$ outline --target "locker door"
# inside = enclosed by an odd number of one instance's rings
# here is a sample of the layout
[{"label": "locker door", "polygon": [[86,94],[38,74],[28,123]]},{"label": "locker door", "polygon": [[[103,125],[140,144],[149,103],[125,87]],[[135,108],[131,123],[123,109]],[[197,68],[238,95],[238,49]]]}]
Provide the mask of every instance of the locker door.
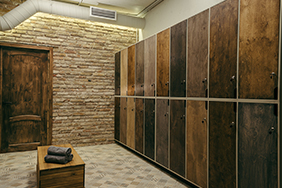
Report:
[{"label": "locker door", "polygon": [[237,52],[238,18],[238,0],[227,0],[211,8],[210,39],[210,66],[209,93],[210,97],[215,98],[236,98],[236,87],[237,57]]},{"label": "locker door", "polygon": [[143,138],[144,132],[143,134],[144,126],[144,99],[136,99],[135,106],[135,149],[141,153],[143,153]]},{"label": "locker door", "polygon": [[207,118],[206,101],[187,101],[187,134],[186,132],[187,150],[187,179],[203,187],[207,187]]},{"label": "locker door", "polygon": [[120,98],[120,141],[125,144],[126,144],[127,126],[127,99],[125,98]]},{"label": "locker door", "polygon": [[221,102],[210,102],[209,115],[210,113],[209,126],[209,187],[212,188],[236,188],[236,122],[235,103]]},{"label": "locker door", "polygon": [[144,96],[144,41],[142,41],[136,44],[136,83],[135,88],[136,92],[136,96]]},{"label": "locker door", "polygon": [[145,71],[144,78],[144,92],[145,96],[154,96],[155,90],[155,55],[156,36],[153,36],[145,40],[144,41],[144,73]]},{"label": "locker door", "polygon": [[145,99],[145,155],[152,159],[154,159],[155,147],[155,100],[153,99]]},{"label": "locker door", "polygon": [[185,126],[186,122],[185,121],[185,102],[187,101],[177,100],[170,100],[170,169],[182,176],[185,177]]},{"label": "locker door", "polygon": [[127,86],[128,90],[128,95],[130,96],[134,96],[135,88],[135,45],[134,45],[128,48],[128,88]]},{"label": "locker door", "polygon": [[115,54],[115,95],[120,95],[120,56],[121,52],[119,52]]},{"label": "locker door", "polygon": [[188,19],[188,63],[187,68],[188,66],[187,93],[187,97],[207,97],[206,91],[208,82],[207,77],[208,53],[208,32],[209,14],[209,10],[200,13]]},{"label": "locker door", "polygon": [[120,98],[116,97],[115,98],[115,139],[120,141]]},{"label": "locker door", "polygon": [[127,88],[127,78],[128,74],[127,76],[128,62],[128,50],[127,48],[121,51],[121,61],[120,65],[121,67],[120,72],[121,70],[120,75],[120,80],[121,78],[120,82],[121,86],[120,84],[120,92],[122,96],[126,96]]},{"label": "locker door", "polygon": [[134,149],[135,147],[135,103],[134,98],[128,98],[127,101],[127,133],[127,144],[130,148]]},{"label": "locker door", "polygon": [[171,59],[170,65],[171,69],[171,75],[170,96],[173,97],[186,97],[186,50],[187,20],[185,20],[171,28],[171,49],[170,47],[171,53],[170,57]]},{"label": "locker door", "polygon": [[160,99],[158,100],[157,100],[156,125],[156,161],[165,166],[168,167],[168,138],[169,118],[169,109],[168,100],[166,99]]},{"label": "locker door", "polygon": [[239,152],[238,154],[239,160],[238,168],[239,174],[239,188],[251,187],[262,188],[278,188],[278,171],[277,164],[278,166],[277,155],[278,154],[277,147],[277,141],[278,137],[277,126],[277,106],[273,104],[255,104],[239,103],[239,144],[238,148]]}]

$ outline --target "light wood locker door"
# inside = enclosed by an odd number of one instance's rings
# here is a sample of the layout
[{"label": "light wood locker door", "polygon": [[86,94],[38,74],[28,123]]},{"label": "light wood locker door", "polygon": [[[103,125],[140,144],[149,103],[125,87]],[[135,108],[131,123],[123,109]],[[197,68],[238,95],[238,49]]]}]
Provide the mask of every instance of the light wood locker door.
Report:
[{"label": "light wood locker door", "polygon": [[144,96],[144,41],[142,41],[136,44],[136,84],[135,86],[136,96]]},{"label": "light wood locker door", "polygon": [[186,123],[187,129],[186,135],[187,159],[187,174],[186,178],[191,181],[202,187],[207,187],[207,109],[206,111],[207,102],[203,101],[187,101],[187,125]]},{"label": "light wood locker door", "polygon": [[128,96],[134,96],[135,94],[135,45],[134,45],[128,48],[128,86],[127,88],[128,92]]},{"label": "light wood locker door", "polygon": [[144,99],[137,98],[135,102],[135,149],[141,153],[145,153],[143,152],[143,148],[144,130]]},{"label": "light wood locker door", "polygon": [[208,38],[209,10],[200,13],[188,19],[188,61],[188,68],[187,72],[188,76],[187,81],[187,97],[207,97],[207,86],[208,82],[207,78],[208,58]]},{"label": "light wood locker door", "polygon": [[145,155],[154,160],[155,150],[155,100],[153,99],[145,99]]},{"label": "light wood locker door", "polygon": [[115,54],[115,95],[120,95],[120,58],[121,52],[119,52]]},{"label": "light wood locker door", "polygon": [[170,100],[170,169],[182,176],[185,177],[185,126],[186,122],[185,121],[185,102],[187,101],[177,100]]},{"label": "light wood locker door", "polygon": [[156,123],[156,161],[161,164],[167,167],[168,167],[168,143],[169,115],[169,109],[168,100],[166,99],[159,99],[158,101],[157,99]]},{"label": "light wood locker door", "polygon": [[281,0],[270,0],[262,2],[258,0],[241,0],[240,5],[240,22],[239,67],[239,97],[242,98],[267,99],[277,99],[278,76],[279,36],[280,1]]},{"label": "light wood locker door", "polygon": [[125,98],[120,98],[120,142],[124,143],[125,145],[126,143],[127,137],[126,139],[127,133],[126,134],[127,130],[127,99]]},{"label": "light wood locker door", "polygon": [[220,102],[210,102],[209,109],[209,164],[209,188],[236,188],[236,122],[236,118],[235,107],[236,103]]},{"label": "light wood locker door", "polygon": [[135,103],[134,98],[127,98],[127,132],[126,130],[127,136],[126,135],[127,140],[127,144],[130,148],[135,149]]},{"label": "light wood locker door", "polygon": [[167,29],[157,34],[157,96],[169,96],[169,64],[170,56],[169,58],[170,48],[170,29]]},{"label": "light wood locker door", "polygon": [[172,27],[171,28],[171,46],[170,50],[171,52],[170,56],[171,60],[170,65],[171,76],[170,95],[172,97],[186,97],[186,58],[187,28],[187,20],[185,20],[176,25]]},{"label": "light wood locker door", "polygon": [[213,98],[236,98],[236,87],[237,57],[238,18],[238,0],[227,0],[211,8],[210,29],[210,65],[209,92],[209,96]]},{"label": "light wood locker door", "polygon": [[154,96],[155,94],[155,59],[156,54],[155,50],[156,46],[156,36],[153,36],[149,38],[144,40],[144,95],[147,96]]},{"label": "light wood locker door", "polygon": [[128,50],[127,48],[121,51],[121,60],[120,67],[121,65],[120,74],[120,92],[122,96],[126,96],[127,94],[127,80],[128,72],[127,74],[128,66]]},{"label": "light wood locker door", "polygon": [[116,97],[115,98],[115,139],[120,141],[120,98]]},{"label": "light wood locker door", "polygon": [[273,104],[257,104],[239,103],[239,138],[238,155],[239,159],[238,164],[238,172],[239,188],[251,187],[262,188],[278,188],[278,166],[277,156],[278,152],[277,143],[278,136],[277,127],[277,106]]}]

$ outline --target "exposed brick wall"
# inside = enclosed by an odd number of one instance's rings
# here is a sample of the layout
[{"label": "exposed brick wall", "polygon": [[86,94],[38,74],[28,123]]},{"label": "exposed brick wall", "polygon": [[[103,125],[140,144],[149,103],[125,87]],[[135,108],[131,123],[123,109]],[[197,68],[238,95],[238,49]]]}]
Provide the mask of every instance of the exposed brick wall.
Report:
[{"label": "exposed brick wall", "polygon": [[53,144],[71,143],[75,146],[112,143],[114,138],[114,69],[114,53],[136,42],[136,29],[105,24],[41,13],[38,13],[33,16],[12,30],[3,32],[0,31],[0,42],[14,42],[27,44],[50,45],[54,47],[53,98]]}]

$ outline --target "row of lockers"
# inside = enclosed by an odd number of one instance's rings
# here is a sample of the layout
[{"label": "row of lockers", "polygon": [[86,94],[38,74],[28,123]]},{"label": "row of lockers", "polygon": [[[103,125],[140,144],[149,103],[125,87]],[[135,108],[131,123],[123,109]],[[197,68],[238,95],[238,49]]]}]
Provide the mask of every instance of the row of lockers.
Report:
[{"label": "row of lockers", "polygon": [[131,46],[115,54],[115,95],[130,96],[156,96],[189,97],[232,98],[237,98],[237,91],[240,98],[261,99],[277,99],[278,77],[279,37],[279,11],[280,0],[265,1],[263,7],[260,1],[256,0],[242,0],[239,7],[239,0],[227,0],[219,4],[134,45]]}]

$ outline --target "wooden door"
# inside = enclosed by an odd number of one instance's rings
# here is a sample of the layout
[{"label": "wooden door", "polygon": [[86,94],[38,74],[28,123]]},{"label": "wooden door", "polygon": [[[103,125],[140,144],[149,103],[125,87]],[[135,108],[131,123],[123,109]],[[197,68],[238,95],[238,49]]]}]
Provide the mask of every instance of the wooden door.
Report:
[{"label": "wooden door", "polygon": [[187,101],[177,100],[170,100],[170,169],[182,176],[185,177],[185,126],[186,122],[185,121],[185,102]]},{"label": "wooden door", "polygon": [[277,157],[278,151],[277,144],[278,134],[277,127],[277,105],[271,104],[257,104],[239,103],[239,126],[238,130],[239,134],[238,157],[239,158],[238,165],[238,172],[239,188],[251,187],[262,188],[278,188],[278,170],[277,166],[278,164]]},{"label": "wooden door", "polygon": [[209,10],[200,13],[188,19],[188,61],[188,68],[187,72],[188,76],[187,81],[187,97],[207,97],[207,90],[206,92],[208,82],[207,78],[208,58],[208,34],[209,14]]},{"label": "wooden door", "polygon": [[131,96],[135,95],[135,45],[133,45],[128,48],[128,88],[127,86],[128,91],[128,95]]},{"label": "wooden door", "polygon": [[119,97],[115,97],[115,131],[114,129],[115,133],[115,139],[120,141],[120,99]]},{"label": "wooden door", "polygon": [[239,97],[242,98],[269,99],[277,99],[278,76],[279,30],[280,6],[280,0],[268,0],[263,3],[259,0],[241,0],[240,7],[240,26],[239,71]]},{"label": "wooden door", "polygon": [[170,57],[169,59],[170,47],[170,28],[169,28],[157,34],[157,96],[169,96],[169,63]]},{"label": "wooden door", "polygon": [[136,84],[135,86],[136,96],[144,96],[144,41],[142,41],[136,44]]},{"label": "wooden door", "polygon": [[171,77],[170,94],[171,97],[186,97],[186,52],[187,24],[187,20],[186,20],[172,27],[171,28],[171,45],[170,52],[171,50],[170,59],[170,72]]},{"label": "wooden door", "polygon": [[119,52],[115,54],[115,95],[120,95],[120,56],[121,52]]},{"label": "wooden door", "polygon": [[127,144],[130,148],[134,149],[135,147],[135,99],[133,98],[128,98],[127,101],[127,137],[126,135],[127,140]]},{"label": "wooden door", "polygon": [[126,143],[127,137],[126,139],[127,133],[127,99],[125,98],[120,98],[120,142],[124,143],[125,145]]},{"label": "wooden door", "polygon": [[203,187],[207,187],[207,108],[206,110],[207,105],[205,101],[187,101],[187,125],[186,137],[187,157],[187,161],[186,165],[187,169],[187,174],[186,178],[191,181]]},{"label": "wooden door", "polygon": [[153,36],[145,40],[144,41],[144,70],[145,74],[144,75],[144,92],[145,96],[154,96],[155,94],[155,59],[156,51],[155,53],[156,43],[156,36]]},{"label": "wooden door", "polygon": [[159,99],[158,101],[157,99],[156,123],[156,161],[165,166],[168,167],[168,143],[169,115],[169,103],[167,99]]},{"label": "wooden door", "polygon": [[217,188],[219,187],[224,188],[236,188],[236,122],[235,103],[221,102],[210,102],[209,109],[209,164],[209,188]]},{"label": "wooden door", "polygon": [[128,69],[128,48],[127,48],[121,51],[120,73],[120,93],[122,96],[126,96],[127,94],[127,85]]},{"label": "wooden door", "polygon": [[154,159],[155,153],[155,100],[153,99],[145,99],[145,155],[152,159]]},{"label": "wooden door", "polygon": [[238,0],[227,0],[211,8],[210,27],[210,61],[209,96],[213,98],[236,98],[236,87],[237,57],[237,46],[238,24]]},{"label": "wooden door", "polygon": [[144,129],[144,99],[137,98],[135,104],[135,149],[141,153],[145,153],[143,151],[143,147]]},{"label": "wooden door", "polygon": [[1,114],[2,118],[0,129],[1,129],[1,152],[12,151],[32,150],[37,148],[37,146],[51,144],[50,134],[52,129],[51,125],[52,111],[52,75],[51,62],[52,52],[50,48],[19,45],[9,45],[5,46],[1,44],[1,68],[3,71],[3,75],[1,85],[2,86],[1,91],[2,98],[1,103],[2,110]]}]

